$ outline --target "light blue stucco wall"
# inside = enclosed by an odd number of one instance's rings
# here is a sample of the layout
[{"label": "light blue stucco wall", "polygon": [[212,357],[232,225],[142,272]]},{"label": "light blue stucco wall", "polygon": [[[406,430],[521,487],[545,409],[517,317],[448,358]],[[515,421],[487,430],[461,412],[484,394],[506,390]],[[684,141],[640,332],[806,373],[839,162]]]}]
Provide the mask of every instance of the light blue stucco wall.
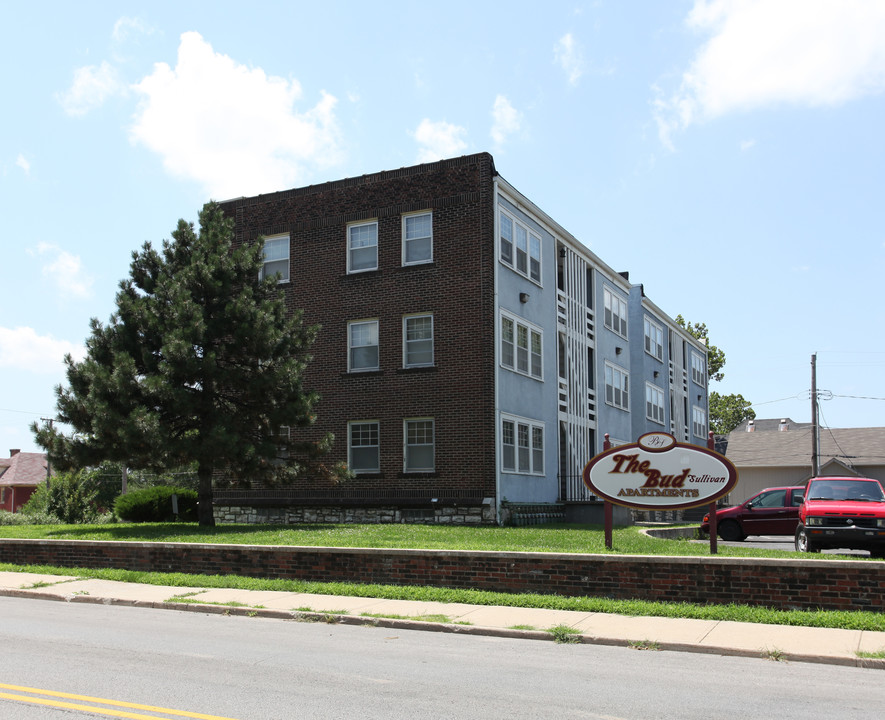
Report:
[{"label": "light blue stucco wall", "polygon": [[[499,455],[499,498],[511,502],[532,503],[555,502],[559,496],[558,463],[557,353],[556,284],[556,242],[554,237],[532,217],[500,194],[499,206],[538,235],[541,240],[541,284],[537,284],[500,261],[499,237],[497,232],[499,213],[496,213],[496,276],[497,297],[495,321],[497,372],[497,451]],[[500,471],[501,433],[501,414],[544,423],[544,475],[528,475]],[[503,368],[500,363],[500,324],[502,311],[541,330],[543,339],[543,381]],[[522,293],[528,296],[526,303],[519,300]]]},{"label": "light blue stucco wall", "polygon": [[[669,340],[668,323],[649,308],[644,307],[642,286],[632,286],[629,303],[630,320],[629,331],[631,342],[631,378],[634,390],[631,399],[631,409],[633,433],[633,440],[648,432],[669,432],[670,428],[669,352],[668,345]],[[662,391],[664,396],[664,424],[648,419],[646,405],[646,383],[654,385]],[[662,329],[663,353],[660,361],[645,350],[645,323],[646,317]]]}]

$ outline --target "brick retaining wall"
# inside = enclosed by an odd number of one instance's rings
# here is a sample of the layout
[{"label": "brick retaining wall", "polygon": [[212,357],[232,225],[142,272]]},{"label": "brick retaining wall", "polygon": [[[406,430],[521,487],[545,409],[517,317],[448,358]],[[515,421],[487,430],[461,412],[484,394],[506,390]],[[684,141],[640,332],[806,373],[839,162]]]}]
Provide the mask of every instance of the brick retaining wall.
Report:
[{"label": "brick retaining wall", "polygon": [[0,539],[0,562],[22,565],[41,564],[65,567],[112,568],[145,571],[243,575],[252,577],[447,587],[521,593],[536,593],[717,604],[738,603],[788,609],[813,609],[885,611],[885,562],[695,557],[581,555],[546,553],[505,553],[437,550],[391,550],[168,543],[111,542],[52,540]]}]

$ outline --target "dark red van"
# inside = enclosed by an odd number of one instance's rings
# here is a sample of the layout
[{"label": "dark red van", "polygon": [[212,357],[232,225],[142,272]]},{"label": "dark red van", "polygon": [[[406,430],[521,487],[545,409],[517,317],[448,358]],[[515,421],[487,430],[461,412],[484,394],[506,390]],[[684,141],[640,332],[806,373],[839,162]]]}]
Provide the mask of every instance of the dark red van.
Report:
[{"label": "dark red van", "polygon": [[[804,486],[767,488],[736,506],[718,510],[716,515],[718,535],[725,541],[740,541],[751,535],[794,535],[799,519],[799,508],[803,501]],[[706,515],[701,526],[702,532],[709,533],[709,515]]]}]

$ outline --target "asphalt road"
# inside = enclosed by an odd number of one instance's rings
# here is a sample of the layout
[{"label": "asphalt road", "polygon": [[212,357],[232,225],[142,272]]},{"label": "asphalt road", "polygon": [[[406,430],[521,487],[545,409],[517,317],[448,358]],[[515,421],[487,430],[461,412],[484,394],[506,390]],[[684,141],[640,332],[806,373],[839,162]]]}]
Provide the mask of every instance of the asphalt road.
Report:
[{"label": "asphalt road", "polygon": [[[791,536],[750,536],[741,542],[727,542],[719,539],[718,545],[722,546],[745,547],[791,551],[795,552],[794,543],[794,538]],[[869,556],[869,552],[864,550],[837,549],[835,550],[823,550],[822,553],[848,555]]]},{"label": "asphalt road", "polygon": [[787,720],[834,716],[843,720],[876,717],[885,701],[882,671],[839,666],[783,663],[770,660],[498,638],[292,621],[0,597],[0,717],[26,720],[88,717],[173,718],[191,712],[204,719],[271,720],[354,718],[368,719],[563,718],[686,720],[732,717]]}]

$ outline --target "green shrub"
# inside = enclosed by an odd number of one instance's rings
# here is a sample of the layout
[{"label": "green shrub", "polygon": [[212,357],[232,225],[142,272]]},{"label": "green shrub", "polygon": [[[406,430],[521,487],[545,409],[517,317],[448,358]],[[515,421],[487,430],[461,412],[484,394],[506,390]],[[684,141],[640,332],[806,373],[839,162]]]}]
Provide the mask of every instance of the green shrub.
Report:
[{"label": "green shrub", "polygon": [[[197,492],[183,488],[167,486],[156,486],[147,488],[138,489],[117,497],[114,506],[114,511],[117,517],[126,522],[168,522],[178,519],[184,521],[197,521]],[[177,494],[178,514],[177,519],[173,511],[172,496]]]},{"label": "green shrub", "polygon": [[88,471],[71,471],[57,474],[51,478],[49,488],[42,482],[21,509],[20,513],[30,519],[25,524],[46,524],[46,517],[54,518],[56,522],[67,524],[94,523],[102,513],[95,503],[98,491],[95,477]]},{"label": "green shrub", "polygon": [[62,473],[51,479],[47,504],[48,513],[55,516],[64,524],[74,524],[91,522],[97,514],[94,507],[94,502],[97,492],[94,482],[83,473],[77,472]]},{"label": "green shrub", "polygon": [[59,524],[59,519],[53,515],[50,515],[44,512],[34,512],[27,514],[22,512],[14,513],[0,510],[0,526],[5,525],[40,525]]}]

